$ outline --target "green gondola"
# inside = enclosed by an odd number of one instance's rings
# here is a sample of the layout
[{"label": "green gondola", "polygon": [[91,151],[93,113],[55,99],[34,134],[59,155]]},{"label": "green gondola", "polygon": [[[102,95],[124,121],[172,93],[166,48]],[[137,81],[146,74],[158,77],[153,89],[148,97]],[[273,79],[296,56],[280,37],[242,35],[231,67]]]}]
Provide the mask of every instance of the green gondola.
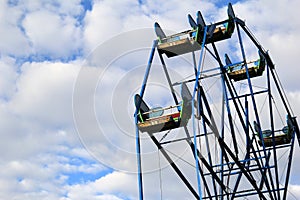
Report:
[{"label": "green gondola", "polygon": [[[156,108],[150,109],[141,97],[137,93],[135,96],[135,104],[138,109],[139,106],[138,119],[138,127],[140,131],[144,132],[153,133],[174,129],[179,127],[186,126],[191,116],[192,109],[191,105],[191,101],[192,97],[186,85],[187,84],[182,83],[181,88],[181,92],[182,100],[179,105],[171,106],[164,108]],[[173,113],[172,110],[177,110]],[[165,115],[164,112],[169,112]]]},{"label": "green gondola", "polygon": [[[289,144],[291,142],[293,130],[293,126],[291,121],[287,116],[287,126],[285,126],[280,130],[274,131],[274,139],[275,145]],[[264,140],[264,145],[267,147],[273,146],[273,140],[272,131],[270,130],[263,130],[262,132],[263,142]],[[259,138],[258,142],[260,146],[262,146],[262,142],[260,139],[259,134],[259,130],[258,126],[256,122],[254,122],[254,126],[257,133],[258,138]]]},{"label": "green gondola", "polygon": [[[227,66],[227,73],[229,78],[234,80],[235,81],[239,81],[247,79],[246,67],[244,63],[245,62],[243,62],[236,64],[231,64],[231,62],[227,54],[225,54],[225,58]],[[265,69],[266,61],[264,57],[260,51],[259,54],[259,59],[253,62],[248,62],[247,64],[249,76],[250,78],[257,77],[262,75]]]},{"label": "green gondola", "polygon": [[[163,32],[160,26],[156,21],[155,26],[155,31],[158,38],[159,42],[157,47],[160,52],[165,54],[169,57],[171,57],[195,51],[200,50],[203,39],[205,23],[202,16],[200,12],[198,12],[198,18],[203,20],[197,20],[197,24],[189,14],[188,17],[189,21],[192,27],[192,30],[188,30],[168,36]],[[205,44],[207,44],[223,40],[230,38],[235,29],[235,25],[234,21],[235,17],[231,4],[229,4],[228,9],[228,19],[223,21],[212,24],[207,26],[208,33],[208,37],[206,39]]]}]

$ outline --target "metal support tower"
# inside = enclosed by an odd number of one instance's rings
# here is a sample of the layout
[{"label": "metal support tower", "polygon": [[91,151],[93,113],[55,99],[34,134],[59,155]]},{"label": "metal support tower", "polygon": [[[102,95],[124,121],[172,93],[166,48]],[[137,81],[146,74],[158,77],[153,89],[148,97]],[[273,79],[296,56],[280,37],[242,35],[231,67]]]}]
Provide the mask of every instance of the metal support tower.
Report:
[{"label": "metal support tower", "polygon": [[[218,40],[214,39],[216,30],[223,22],[210,25],[201,24],[202,15],[198,13],[197,38],[198,46],[191,51],[194,66],[189,69],[196,77],[181,82],[186,84],[193,83],[191,102],[191,118],[188,124],[181,125],[173,129],[166,130],[170,136],[174,130],[182,129],[185,133],[185,137],[168,140],[159,140],[156,133],[148,132],[149,137],[177,175],[182,181],[182,185],[186,187],[195,199],[235,199],[252,196],[262,199],[283,200],[287,199],[287,190],[290,176],[295,138],[300,143],[300,134],[298,125],[277,75],[274,63],[268,53],[257,40],[242,20],[234,16],[232,9],[232,17],[227,22],[233,22],[236,29],[237,39],[240,50],[240,61],[232,63],[227,56],[225,65],[222,61],[217,45]],[[163,40],[154,40],[139,97],[143,99],[154,56],[157,51],[172,97],[176,105],[180,104],[180,99],[173,88],[181,83],[173,81],[169,73],[163,54],[176,60],[176,53],[172,52],[168,55],[159,46]],[[190,180],[172,157],[167,149],[167,145],[175,144],[186,140],[194,160],[194,180]],[[143,177],[140,134],[144,134],[140,129],[139,125],[145,122],[140,122],[141,113],[140,108],[142,103],[140,99],[136,104],[135,118],[136,130],[136,147],[138,170],[139,199],[144,200]],[[220,99],[222,106],[219,112],[220,116],[216,120],[216,112],[208,91],[205,90],[205,82],[215,78],[219,80],[221,94]],[[258,51],[260,56],[259,62],[265,62],[265,69],[258,75],[259,69],[250,66],[252,62],[248,60],[246,49],[243,42],[244,38],[248,39]],[[281,129],[278,128],[278,120],[276,116],[276,111],[286,116],[287,121],[285,126]],[[215,64],[214,68],[205,69],[205,55],[206,51]],[[285,153],[287,159],[285,168],[279,165],[280,159],[279,155],[284,156]],[[266,84],[264,88],[256,88],[257,82]],[[195,51],[200,50],[198,64],[197,64]],[[267,113],[260,113],[260,107],[264,107]],[[265,96],[265,102],[261,103],[260,96]],[[230,42],[231,35],[225,40]],[[192,24],[196,23],[189,18]],[[217,143],[211,143],[212,139]],[[180,52],[185,52],[181,48]],[[231,70],[236,70],[234,74]]]}]

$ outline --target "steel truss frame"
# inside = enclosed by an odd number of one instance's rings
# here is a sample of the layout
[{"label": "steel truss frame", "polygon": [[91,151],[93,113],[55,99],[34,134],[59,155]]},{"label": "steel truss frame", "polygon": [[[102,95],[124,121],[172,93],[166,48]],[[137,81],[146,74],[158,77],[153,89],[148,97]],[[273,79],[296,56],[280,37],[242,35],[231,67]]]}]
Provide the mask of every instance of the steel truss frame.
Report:
[{"label": "steel truss frame", "polygon": [[[196,199],[234,199],[236,198],[255,195],[261,199],[284,200],[287,198],[287,189],[291,170],[292,158],[296,136],[300,146],[300,134],[298,125],[295,117],[294,117],[288,103],[275,71],[275,67],[268,53],[255,38],[243,21],[236,17],[234,20],[237,32],[240,48],[244,63],[246,63],[246,56],[242,39],[242,31],[253,43],[266,59],[267,67],[266,72],[267,86],[267,90],[256,92],[253,89],[253,85],[249,73],[247,64],[245,64],[249,93],[242,95],[238,95],[234,83],[228,76],[225,67],[220,58],[218,50],[215,43],[206,44],[206,40],[209,35],[207,29],[207,25],[204,29],[202,46],[198,66],[196,66],[195,55],[193,51],[195,76],[194,83],[192,104],[197,106],[192,106],[192,133],[190,133],[187,127],[182,127],[186,133],[186,137],[179,140],[164,142],[159,142],[154,133],[148,135],[175,172]],[[221,75],[222,81],[224,103],[232,141],[234,149],[231,149],[224,137],[224,127],[219,130],[217,126],[205,92],[200,82],[203,54],[204,50],[207,50],[219,65],[219,71]],[[274,134],[275,128],[273,117],[271,82],[275,83],[275,89],[279,94],[281,103],[283,104],[287,117],[291,119],[293,127],[292,139],[290,144],[279,146],[275,144]],[[197,188],[194,188],[191,183],[165,149],[164,144],[183,140],[187,142],[195,159],[195,163],[197,182]],[[267,147],[264,143],[261,127],[261,120],[257,108],[257,104],[255,96],[262,93],[268,94],[269,114],[273,141],[272,146]],[[198,139],[202,137],[208,146],[208,128],[212,131],[218,142],[220,149],[220,160],[219,164],[213,164],[210,153],[206,158],[197,147]],[[246,138],[246,155],[242,158],[240,157],[236,136],[236,132],[230,104],[233,105]],[[141,151],[140,133],[137,125],[136,126],[136,149],[138,168],[139,199],[143,200],[144,196],[142,162]],[[284,148],[288,150],[288,159],[284,185],[280,185],[278,166],[278,150]],[[143,98],[151,68],[152,62],[157,49],[158,41],[154,40],[140,93],[141,98]],[[254,128],[249,121],[249,104],[251,104],[255,114],[255,119],[259,128],[259,138],[262,144],[261,148],[257,143],[257,138],[253,136]],[[169,87],[175,103],[179,104],[175,94],[172,81],[167,69],[162,53],[158,51],[159,57],[165,74],[168,81]],[[236,176],[234,187],[230,191],[226,184],[229,176]],[[202,127],[203,133],[199,134],[197,130],[196,124],[200,117],[202,120]],[[249,189],[239,188],[242,178],[248,182]],[[261,176],[260,180],[255,180],[253,173],[258,172]],[[135,112],[135,123],[138,124],[138,108]],[[271,158],[274,161],[272,166],[270,162]],[[207,47],[211,44],[212,50]],[[223,113],[223,122],[225,117]]]}]

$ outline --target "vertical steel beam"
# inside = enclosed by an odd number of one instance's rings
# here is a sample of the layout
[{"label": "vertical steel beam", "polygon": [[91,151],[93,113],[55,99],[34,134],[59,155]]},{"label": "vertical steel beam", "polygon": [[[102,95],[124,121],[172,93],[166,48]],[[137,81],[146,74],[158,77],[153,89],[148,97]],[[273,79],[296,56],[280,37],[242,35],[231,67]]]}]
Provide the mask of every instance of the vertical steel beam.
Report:
[{"label": "vertical steel beam", "polygon": [[275,131],[274,125],[273,110],[272,99],[272,95],[270,77],[270,68],[267,64],[267,82],[268,92],[269,108],[270,120],[272,135],[273,154],[273,158],[275,162],[274,162],[276,185],[277,195],[275,189],[274,191],[274,195],[275,199],[280,199],[280,189],[279,191],[280,186],[278,169],[277,156],[276,146],[275,142],[275,138],[274,129]]},{"label": "vertical steel beam", "polygon": [[[138,115],[139,109],[141,102],[138,102],[134,116],[135,117],[136,131],[136,152],[137,156],[138,174],[138,181],[139,195],[139,199],[141,200],[145,199],[143,197],[143,185],[142,170],[141,151],[140,138],[138,126]],[[143,97],[146,86],[150,71],[154,55],[155,51],[158,41],[156,40],[154,40],[147,66],[143,81],[142,86],[140,93],[141,98]]]},{"label": "vertical steel beam", "polygon": [[[197,89],[199,85],[200,70],[202,62],[204,49],[207,35],[207,26],[205,26],[204,29],[203,38],[201,46],[202,46],[198,65],[196,77],[192,98],[192,121],[194,145],[194,154],[197,155],[197,145],[196,130],[195,113],[196,115],[195,108],[195,99],[197,91]],[[199,170],[198,162],[198,156],[195,157],[196,166],[197,184],[198,187],[199,199],[200,200],[202,199],[201,182]]]},{"label": "vertical steel beam", "polygon": [[[293,153],[294,147],[295,134],[295,130],[293,130],[293,133],[291,143],[290,152],[288,158],[288,163],[287,167],[286,178],[284,188],[283,198],[281,199],[286,200],[288,188],[288,186],[290,175],[292,160]],[[293,120],[296,120],[294,117]]]}]

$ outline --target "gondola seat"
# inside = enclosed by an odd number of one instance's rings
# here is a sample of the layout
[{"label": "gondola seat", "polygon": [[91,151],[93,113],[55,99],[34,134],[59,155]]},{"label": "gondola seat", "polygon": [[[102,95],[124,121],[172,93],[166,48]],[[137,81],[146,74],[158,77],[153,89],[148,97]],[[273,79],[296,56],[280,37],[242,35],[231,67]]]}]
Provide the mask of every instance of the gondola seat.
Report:
[{"label": "gondola seat", "polygon": [[160,39],[157,49],[162,53],[166,53],[167,57],[171,57],[199,50],[201,49],[201,45],[196,41],[196,38],[197,30],[188,30],[183,32],[168,36],[165,38]]},{"label": "gondola seat", "polygon": [[[208,31],[208,36],[206,39],[205,45],[206,44],[207,44],[224,40],[231,38],[235,28],[235,21],[234,23],[235,15],[231,4],[228,4],[228,8],[227,11],[228,15],[228,19],[214,24],[209,25],[207,29]],[[198,29],[198,34],[197,32],[198,37],[197,40],[199,43],[202,43],[204,31],[203,25],[202,24],[203,27],[200,26]]]},{"label": "gondola seat", "polygon": [[[137,122],[138,127],[141,132],[155,133],[163,131],[168,130],[174,129],[182,126],[186,126],[191,116],[191,101],[192,97],[186,85],[182,84],[181,88],[182,102],[178,105],[162,108],[150,109],[141,97],[137,93],[135,96],[135,104],[138,111],[138,124]],[[163,111],[169,111],[166,115]],[[170,112],[172,109],[177,111],[173,112]],[[154,115],[152,113],[160,113]]]},{"label": "gondola seat", "polygon": [[[274,131],[274,139],[275,145],[289,144],[291,142],[293,130],[293,126],[291,122],[291,120],[287,119],[287,126],[284,126],[281,130],[275,132],[279,132],[281,133],[275,133]],[[273,142],[272,131],[270,130],[264,130],[263,132],[262,130],[262,135],[265,147],[268,147],[273,146]],[[259,131],[258,126],[256,122],[254,122],[254,126],[257,133],[256,133],[259,139],[258,142],[260,146],[262,146],[262,142],[260,139],[258,131]]]},{"label": "gondola seat", "polygon": [[[239,81],[247,79],[246,67],[244,63],[238,63],[240,64],[233,65],[229,64],[227,67],[227,73],[229,78],[234,80],[235,81]],[[263,73],[265,69],[266,61],[263,55],[259,51],[259,59],[250,64],[247,65],[248,69],[249,77],[252,78],[260,76],[262,76]],[[227,54],[225,56],[229,57],[227,55]]]},{"label": "gondola seat", "polygon": [[[160,52],[166,54],[167,57],[171,57],[199,50],[201,49],[201,44],[203,43],[204,29],[205,25],[204,21],[197,25],[193,26],[193,30],[188,30],[168,36],[165,35],[158,23],[155,23],[155,29],[159,40],[157,48]],[[228,19],[211,25],[207,25],[208,34],[206,38],[205,44],[207,44],[223,40],[230,38],[234,31],[235,27],[235,21],[234,23],[235,16],[231,4],[228,4]]]}]

